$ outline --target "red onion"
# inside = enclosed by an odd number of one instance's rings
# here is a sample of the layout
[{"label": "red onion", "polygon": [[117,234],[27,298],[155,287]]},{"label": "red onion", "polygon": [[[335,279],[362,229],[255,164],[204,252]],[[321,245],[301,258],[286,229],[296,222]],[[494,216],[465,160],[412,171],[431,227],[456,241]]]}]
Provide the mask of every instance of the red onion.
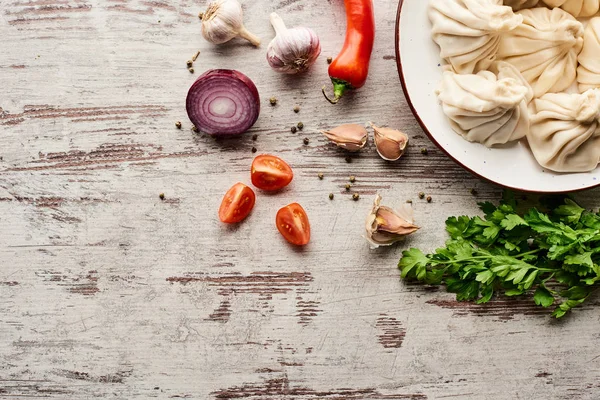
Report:
[{"label": "red onion", "polygon": [[196,80],[189,90],[186,101],[186,107],[188,115],[191,121],[200,132],[212,135],[237,135],[245,132],[257,121],[260,110],[260,100],[258,90],[252,81],[246,75],[234,70],[215,69],[207,71]]}]

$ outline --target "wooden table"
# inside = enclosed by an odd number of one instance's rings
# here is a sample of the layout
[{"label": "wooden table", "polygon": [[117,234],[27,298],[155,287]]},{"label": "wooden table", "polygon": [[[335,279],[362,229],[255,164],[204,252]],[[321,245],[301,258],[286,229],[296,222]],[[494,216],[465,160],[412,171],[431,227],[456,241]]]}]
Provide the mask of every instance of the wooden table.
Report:
[{"label": "wooden table", "polygon": [[[496,300],[487,306],[457,303],[451,294],[401,282],[396,265],[402,250],[411,245],[431,250],[445,242],[444,220],[449,215],[477,213],[477,200],[498,200],[501,190],[469,175],[431,144],[415,122],[402,95],[394,55],[396,1],[375,0],[378,30],[370,77],[365,87],[333,107],[322,98],[320,87],[328,83],[326,57],[338,54],[346,22],[340,1],[305,0],[245,1],[246,25],[264,40],[260,49],[238,40],[216,48],[202,39],[197,14],[203,7],[189,0],[2,0],[0,4],[0,225],[0,398],[24,397],[145,399],[150,398],[234,399],[498,399],[597,399],[600,395],[600,304],[596,299],[559,323],[527,301]],[[254,80],[262,97],[262,113],[252,132],[234,140],[220,141],[191,132],[184,105],[187,90],[200,72],[212,68],[240,69]],[[222,225],[215,214],[223,194],[236,181],[248,182],[253,145],[262,153],[276,153],[294,167],[295,181],[281,195],[260,195],[251,218],[235,228]],[[285,77],[269,70],[265,58],[266,45],[273,36],[267,14],[277,10],[289,26],[308,25],[320,34],[323,52],[315,67],[305,77]],[[370,121],[403,129],[411,136],[411,146],[406,157],[394,164],[380,160],[372,143],[347,164],[344,153],[329,144],[317,131],[344,123]],[[401,246],[371,251],[362,236],[364,221],[376,192],[382,194],[385,204],[397,206],[411,198],[421,230]],[[275,210],[293,201],[299,201],[308,211],[313,230],[311,245],[296,250],[285,243],[274,227]],[[598,190],[576,195],[587,206],[598,206]],[[184,64],[199,48],[201,53],[191,75]],[[344,190],[350,174],[358,179],[350,193]],[[305,130],[292,135],[290,125],[303,121]],[[431,205],[416,197],[421,190],[434,198]],[[268,105],[271,95],[279,100],[275,107]],[[360,201],[351,201],[351,193],[360,193]],[[174,128],[179,119],[185,129]]]}]

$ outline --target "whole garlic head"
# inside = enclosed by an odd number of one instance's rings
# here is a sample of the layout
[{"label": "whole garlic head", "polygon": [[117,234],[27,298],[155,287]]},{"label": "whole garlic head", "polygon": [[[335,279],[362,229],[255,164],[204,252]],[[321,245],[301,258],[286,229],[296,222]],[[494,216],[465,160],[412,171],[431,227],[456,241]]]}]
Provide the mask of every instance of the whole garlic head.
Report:
[{"label": "whole garlic head", "polygon": [[258,37],[246,30],[243,24],[243,12],[240,3],[236,0],[216,0],[209,3],[206,10],[202,15],[202,35],[208,41],[214,44],[221,44],[227,42],[236,37],[241,37],[249,41],[256,46],[260,46],[260,40]]},{"label": "whole garlic head", "polygon": [[271,13],[270,18],[271,23],[276,32],[276,37],[270,42],[267,52],[267,60],[271,68],[279,72],[290,74],[294,74],[306,71],[316,60],[320,54],[321,48],[319,39],[317,35],[311,28],[299,27],[287,29],[282,19],[275,13]]},{"label": "whole garlic head", "polygon": [[374,201],[373,207],[365,222],[366,235],[365,237],[373,249],[382,246],[388,246],[402,240],[407,236],[417,231],[419,227],[413,224],[413,214],[411,206],[405,203],[397,212],[386,206],[380,206],[381,197],[378,193]]}]

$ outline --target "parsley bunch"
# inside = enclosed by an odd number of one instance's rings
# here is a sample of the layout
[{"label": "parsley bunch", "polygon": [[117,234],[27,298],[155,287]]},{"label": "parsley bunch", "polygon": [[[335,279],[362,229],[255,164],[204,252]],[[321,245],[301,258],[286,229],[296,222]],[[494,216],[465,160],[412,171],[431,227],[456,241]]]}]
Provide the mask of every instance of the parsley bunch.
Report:
[{"label": "parsley bunch", "polygon": [[479,204],[486,217],[451,217],[446,222],[446,229],[450,236],[445,246],[428,255],[415,248],[404,251],[399,264],[402,278],[416,280],[432,285],[446,284],[448,292],[456,293],[457,301],[489,302],[495,292],[502,292],[509,297],[533,293],[534,303],[545,308],[557,304],[552,315],[559,318],[586,300],[600,278],[600,214],[587,211],[570,199],[563,199],[560,205],[551,207],[546,214],[533,207],[525,212],[518,212],[514,197],[508,194],[498,207],[488,202]]}]

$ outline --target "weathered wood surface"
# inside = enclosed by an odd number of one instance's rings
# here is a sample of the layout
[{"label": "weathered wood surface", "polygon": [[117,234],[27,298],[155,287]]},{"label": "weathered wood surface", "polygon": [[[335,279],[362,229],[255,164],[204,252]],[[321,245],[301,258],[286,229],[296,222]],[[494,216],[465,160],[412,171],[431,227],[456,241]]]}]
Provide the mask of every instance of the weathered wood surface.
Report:
[{"label": "weathered wood surface", "polygon": [[[240,41],[213,48],[199,36],[198,3],[188,0],[0,0],[0,259],[0,398],[41,397],[75,399],[101,397],[123,399],[170,398],[217,399],[438,399],[450,397],[476,399],[597,399],[600,392],[600,301],[592,301],[563,322],[555,322],[529,302],[497,300],[485,307],[456,303],[452,295],[402,283],[395,265],[403,247],[371,251],[361,236],[363,223],[376,191],[392,206],[413,198],[417,222],[424,227],[405,244],[432,249],[444,241],[443,221],[447,215],[477,213],[476,200],[497,199],[501,189],[473,178],[433,147],[414,121],[403,98],[396,71],[393,40],[397,1],[376,0],[377,38],[368,85],[335,107],[324,102],[319,88],[328,81],[325,59],[341,47],[345,22],[340,1],[294,0],[245,2],[247,27],[264,39],[260,50]],[[256,82],[262,97],[262,113],[252,132],[237,140],[219,141],[191,133],[184,107],[185,93],[199,72],[216,67],[241,69]],[[279,154],[293,165],[297,177],[289,188],[277,196],[260,195],[252,216],[238,227],[228,228],[219,223],[215,215],[222,195],[235,181],[248,181],[253,144],[262,152]],[[265,59],[266,45],[273,35],[266,16],[276,9],[290,26],[304,24],[318,30],[324,51],[315,68],[304,78],[286,78],[269,71]],[[316,132],[341,123],[368,121],[401,128],[411,135],[412,146],[406,158],[392,165],[379,159],[372,145],[349,163]],[[273,224],[275,209],[296,200],[306,207],[314,229],[310,246],[298,251],[283,242]],[[349,175],[356,175],[361,201],[353,202],[343,188]],[[597,190],[577,195],[587,206],[598,206]],[[199,48],[202,53],[191,76],[184,64]],[[301,120],[307,128],[293,135],[288,127]],[[416,197],[421,190],[434,197],[430,205]],[[276,108],[268,105],[269,96],[280,99]],[[176,120],[184,121],[184,130],[173,128]],[[297,116],[291,109],[298,103],[303,108]],[[429,148],[429,156],[420,155],[421,147]]]}]

